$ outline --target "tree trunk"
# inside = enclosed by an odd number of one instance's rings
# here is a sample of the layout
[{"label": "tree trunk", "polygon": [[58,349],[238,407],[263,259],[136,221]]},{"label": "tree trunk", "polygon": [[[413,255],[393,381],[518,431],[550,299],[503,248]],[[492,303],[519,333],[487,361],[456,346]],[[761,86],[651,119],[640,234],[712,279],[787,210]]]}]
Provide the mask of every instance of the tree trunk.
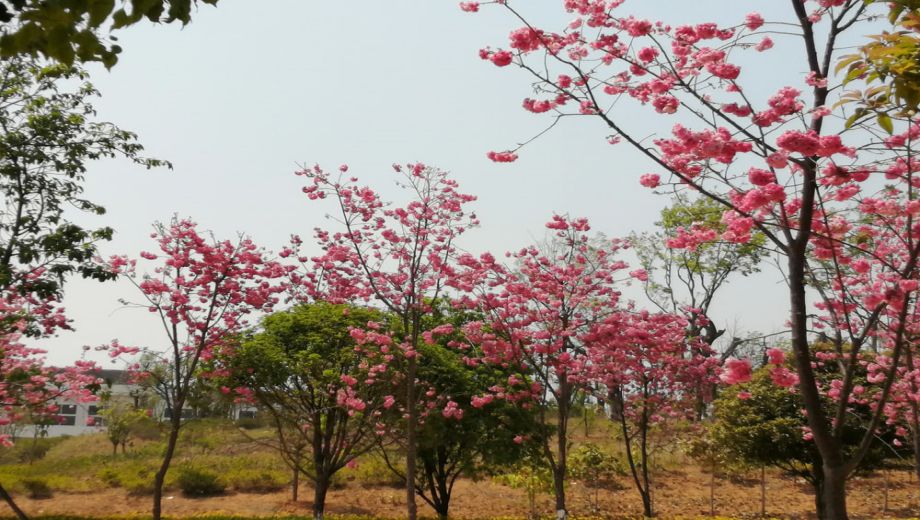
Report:
[{"label": "tree trunk", "polygon": [[643,507],[643,516],[649,518],[655,517],[653,512],[651,496],[649,490],[641,490],[640,493],[642,499]]},{"label": "tree trunk", "polygon": [[448,462],[448,453],[443,445],[438,447],[437,452],[437,467],[432,466],[429,468],[426,461],[426,470],[429,474],[429,481],[433,484],[431,488],[432,502],[434,502],[436,511],[440,520],[446,520],[448,517],[452,490],[450,481],[451,475],[447,472]]},{"label": "tree trunk", "polygon": [[567,520],[568,514],[566,506],[565,485],[567,473],[567,424],[570,412],[569,407],[571,391],[565,375],[561,375],[559,383],[559,394],[557,426],[557,460],[553,471],[556,520]]},{"label": "tree trunk", "polygon": [[439,520],[448,520],[449,507],[448,503],[443,502],[439,502],[436,511]]},{"label": "tree trunk", "polygon": [[0,498],[2,498],[12,510],[16,516],[20,520],[28,520],[28,516],[20,509],[14,501],[12,497],[5,489],[1,484],[0,487]]},{"label": "tree trunk", "polygon": [[824,520],[848,520],[846,501],[846,474],[843,468],[837,467],[829,467],[825,465],[824,470],[824,477],[822,493],[822,504],[824,509],[823,514],[818,517]]},{"label": "tree trunk", "polygon": [[761,466],[760,477],[761,499],[761,512],[760,510],[761,517],[766,517],[766,493],[765,466]]},{"label": "tree trunk", "polygon": [[556,520],[566,520],[567,516],[565,493],[565,472],[560,461],[553,470],[554,488],[556,515]]},{"label": "tree trunk", "polygon": [[406,393],[406,402],[408,417],[406,431],[407,435],[406,462],[406,486],[407,514],[408,520],[417,520],[416,489],[416,453],[417,449],[416,432],[417,410],[416,412],[415,382],[417,363],[417,355],[409,358],[408,363]]},{"label": "tree trunk", "polygon": [[160,467],[155,475],[154,484],[153,506],[152,515],[152,520],[161,520],[162,516],[162,505],[163,489],[166,475],[168,471],[173,457],[175,453],[179,432],[181,425],[181,408],[178,411],[173,409],[173,416],[170,421],[171,425],[163,460]]},{"label": "tree trunk", "polygon": [[[823,520],[847,520],[845,480],[847,475],[843,452],[837,440],[829,429],[815,377],[811,367],[812,360],[808,336],[808,308],[805,290],[805,252],[808,236],[806,231],[800,231],[796,241],[790,245],[788,260],[788,280],[790,296],[791,341],[799,380],[799,391],[813,436],[815,445],[823,463],[822,493],[816,493],[816,502],[819,494],[821,502],[816,504],[823,508],[823,516],[819,511],[819,517]],[[814,186],[814,171],[806,171],[805,182]],[[805,200],[803,207],[803,219],[806,211],[811,212],[811,200]],[[810,217],[804,224],[810,226]]]},{"label": "tree trunk", "polygon": [[298,500],[299,485],[299,481],[300,471],[296,466],[293,471],[292,484],[291,492],[292,494],[292,502],[296,504]]},{"label": "tree trunk", "polygon": [[818,478],[813,484],[815,492],[815,504],[816,516],[818,520],[822,520],[826,519],[825,492],[825,487],[823,479]]},{"label": "tree trunk", "polygon": [[324,516],[325,504],[326,497],[331,479],[329,475],[318,474],[315,484],[313,508],[313,516],[314,520],[323,520]]}]

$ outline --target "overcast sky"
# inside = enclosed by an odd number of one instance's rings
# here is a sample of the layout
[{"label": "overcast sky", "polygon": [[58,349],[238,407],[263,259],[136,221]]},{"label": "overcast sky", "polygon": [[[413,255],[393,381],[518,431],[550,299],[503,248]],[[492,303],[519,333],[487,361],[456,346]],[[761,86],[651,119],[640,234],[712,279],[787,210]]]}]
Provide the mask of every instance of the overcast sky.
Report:
[{"label": "overcast sky", "polygon": [[[464,190],[480,197],[474,206],[484,225],[468,234],[466,249],[502,253],[544,236],[543,225],[555,211],[590,218],[594,228],[613,237],[650,229],[666,199],[638,185],[638,176],[653,169],[625,145],[607,145],[605,128],[592,118],[570,118],[521,153],[521,159],[511,165],[497,165],[485,158],[486,151],[506,149],[540,131],[548,120],[520,109],[521,101],[532,92],[527,76],[512,67],[498,68],[477,58],[480,47],[505,45],[508,32],[518,26],[503,10],[486,8],[479,14],[462,13],[454,1],[412,0],[325,2],[298,0],[221,0],[218,7],[201,6],[188,27],[139,25],[118,33],[124,52],[112,71],[92,66],[92,79],[104,96],[96,102],[100,117],[138,133],[150,154],[174,162],[174,171],[146,171],[117,160],[92,165],[87,176],[87,196],[109,209],[102,219],[78,218],[83,223],[114,226],[116,238],[103,246],[104,255],[153,249],[150,224],[177,213],[226,238],[243,231],[268,248],[278,250],[293,232],[309,237],[314,226],[321,225],[328,206],[308,202],[300,191],[303,180],[292,175],[299,165],[319,163],[330,168],[348,162],[353,174],[395,196],[391,164],[421,161],[451,171]],[[82,345],[97,345],[115,338],[128,345],[162,347],[163,334],[149,312],[121,309],[117,299],[134,296],[128,284],[73,280],[67,285],[65,302],[76,331],[42,341],[56,364],[79,357]],[[762,277],[734,280],[714,310],[720,322],[763,331],[775,330],[784,321],[786,304],[778,272],[769,268]],[[653,17],[666,17],[672,24],[717,21],[738,24],[754,6],[770,19],[771,9],[788,18],[788,2],[729,2],[722,0],[629,0],[625,8]],[[793,49],[780,45],[760,62],[753,91],[776,89],[761,79],[764,69],[786,70],[800,84],[805,69]],[[529,9],[530,16],[558,27],[567,20],[556,1],[542,0]],[[642,117],[643,110],[625,109],[618,117]]]}]

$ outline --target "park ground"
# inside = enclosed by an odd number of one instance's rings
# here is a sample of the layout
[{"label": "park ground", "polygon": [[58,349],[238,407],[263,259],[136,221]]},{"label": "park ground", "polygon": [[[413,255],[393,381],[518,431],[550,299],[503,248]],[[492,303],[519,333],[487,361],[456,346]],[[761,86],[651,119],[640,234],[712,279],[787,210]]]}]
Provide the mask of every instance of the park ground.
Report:
[{"label": "park ground", "polygon": [[[135,439],[124,454],[113,455],[104,434],[42,441],[29,450],[29,441],[20,442],[0,465],[0,482],[10,489],[23,509],[34,516],[70,515],[92,517],[146,515],[150,508],[149,483],[161,444],[153,432]],[[312,495],[308,480],[301,484],[298,502],[291,501],[290,477],[280,458],[263,443],[271,437],[271,430],[255,428],[246,431],[226,422],[206,422],[185,428],[180,454],[171,471],[163,512],[175,517],[221,514],[240,516],[310,515]],[[401,518],[404,514],[404,493],[380,459],[366,456],[355,468],[345,469],[327,499],[328,515],[355,515],[368,518]],[[677,450],[661,456],[653,487],[657,511],[663,518],[708,516],[711,474]],[[850,484],[850,504],[854,519],[920,517],[920,485],[908,470],[889,470],[855,477]],[[452,517],[463,519],[525,518],[531,510],[527,492],[503,484],[503,478],[486,476],[477,480],[460,480],[456,486],[451,505]],[[715,473],[715,514],[731,518],[759,518],[761,489],[758,470]],[[809,485],[768,469],[766,483],[767,516],[778,518],[809,518],[814,506]],[[641,514],[640,500],[626,475],[604,483],[598,493],[601,517],[626,518]],[[216,496],[188,498],[178,487],[174,476],[188,465],[214,470],[226,485],[226,491]],[[594,491],[579,481],[569,488],[570,511],[576,516],[590,516],[593,511]],[[600,424],[579,435],[581,441],[591,441],[614,451],[616,445],[609,431]],[[551,495],[540,492],[536,497],[536,510],[548,516],[552,511]],[[37,481],[49,490],[45,498],[29,498]],[[434,512],[420,501],[421,514],[433,518]],[[5,504],[0,505],[0,517],[12,514]]]}]

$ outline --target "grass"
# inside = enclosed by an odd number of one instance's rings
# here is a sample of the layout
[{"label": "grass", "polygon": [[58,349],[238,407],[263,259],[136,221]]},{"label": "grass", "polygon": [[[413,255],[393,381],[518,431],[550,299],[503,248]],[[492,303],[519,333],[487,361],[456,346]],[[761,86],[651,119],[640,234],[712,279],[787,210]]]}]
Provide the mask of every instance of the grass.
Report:
[{"label": "grass", "polygon": [[[39,483],[44,483],[53,491],[85,493],[112,487],[119,487],[136,494],[152,493],[153,476],[160,464],[165,445],[161,439],[134,439],[125,454],[113,455],[111,445],[102,433],[82,436],[51,439],[39,439],[39,443],[48,445],[43,457],[29,461],[24,460],[32,439],[21,440],[14,448],[0,451],[0,481],[16,492],[27,493]],[[273,433],[267,429],[247,431],[245,436],[232,424],[226,421],[205,420],[187,424],[183,431],[171,470],[167,475],[166,486],[168,490],[177,490],[177,480],[181,468],[194,462],[195,466],[206,467],[220,476],[221,484],[230,490],[259,492],[280,490],[291,481],[290,471],[275,451],[257,441]]]},{"label": "grass", "polygon": [[[30,489],[45,485],[53,492],[71,492],[84,493],[109,488],[121,488],[133,494],[148,494],[152,492],[153,476],[158,469],[165,446],[163,439],[165,433],[154,422],[144,425],[131,441],[126,453],[112,454],[112,447],[103,433],[82,436],[44,439],[20,439],[13,448],[0,449],[0,482],[17,493],[28,493]],[[182,429],[177,451],[165,484],[168,491],[178,491],[178,478],[182,468],[191,466],[207,468],[219,476],[221,484],[228,490],[244,492],[265,492],[278,491],[288,486],[292,480],[291,471],[276,452],[261,442],[274,437],[273,429],[247,424],[243,431],[230,421],[207,419],[187,423]],[[356,467],[342,469],[335,477],[334,486],[355,483],[364,487],[401,486],[401,481],[390,472],[380,456],[371,454],[361,458]],[[607,421],[592,415],[572,417],[571,430],[575,443],[589,441],[622,460],[623,448],[615,428]],[[686,457],[671,445],[654,453],[653,462],[658,469],[676,469],[688,463]]]}]

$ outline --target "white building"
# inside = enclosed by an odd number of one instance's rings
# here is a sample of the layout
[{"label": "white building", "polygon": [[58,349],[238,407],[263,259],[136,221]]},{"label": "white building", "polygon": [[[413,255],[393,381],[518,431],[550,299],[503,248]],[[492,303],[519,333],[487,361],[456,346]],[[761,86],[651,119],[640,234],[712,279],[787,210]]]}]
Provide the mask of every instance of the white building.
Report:
[{"label": "white building", "polygon": [[[83,403],[60,399],[56,423],[41,427],[47,437],[73,436],[104,431],[104,421],[100,414],[102,407],[101,402]],[[110,393],[110,398],[114,401],[127,403],[139,408],[148,407],[152,409],[152,415],[160,420],[168,420],[171,414],[163,402],[137,384],[131,382],[130,373],[124,370],[103,370],[97,371],[97,377],[103,380],[101,391]],[[231,410],[231,419],[236,420],[255,417],[256,411],[254,407],[243,405],[234,405]],[[22,438],[31,438],[39,431],[39,427],[32,425],[25,425],[15,436]],[[190,419],[195,417],[195,411],[188,408],[183,410],[182,419]]]}]

